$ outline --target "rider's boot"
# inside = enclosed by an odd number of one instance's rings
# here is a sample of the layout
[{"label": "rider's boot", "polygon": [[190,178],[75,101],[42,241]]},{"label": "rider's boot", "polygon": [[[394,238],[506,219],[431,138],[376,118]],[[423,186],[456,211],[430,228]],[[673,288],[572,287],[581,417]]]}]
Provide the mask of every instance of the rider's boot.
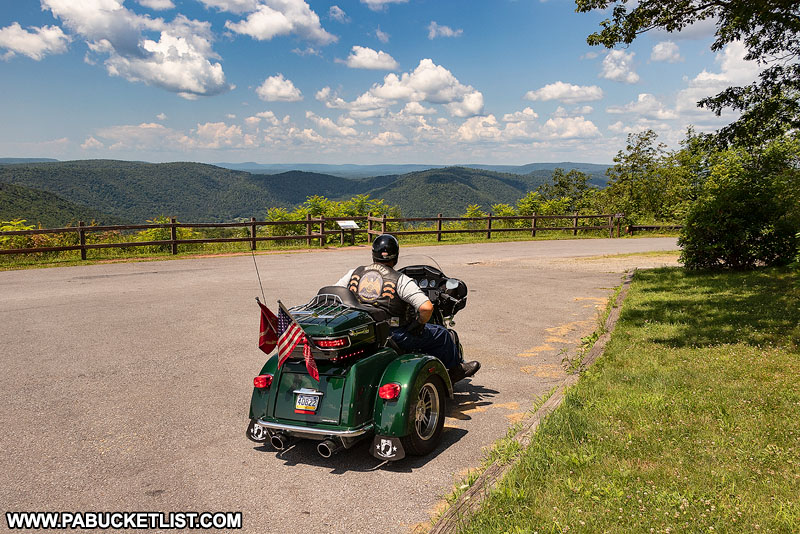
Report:
[{"label": "rider's boot", "polygon": [[462,362],[447,370],[451,380],[451,383],[455,383],[461,380],[474,375],[480,368],[480,363],[477,361],[473,361],[469,362]]}]

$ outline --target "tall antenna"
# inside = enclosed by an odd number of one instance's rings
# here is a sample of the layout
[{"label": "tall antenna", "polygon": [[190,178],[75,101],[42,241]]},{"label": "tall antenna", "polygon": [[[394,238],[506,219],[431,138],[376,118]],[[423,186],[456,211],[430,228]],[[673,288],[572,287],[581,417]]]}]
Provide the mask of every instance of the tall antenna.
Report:
[{"label": "tall antenna", "polygon": [[266,299],[265,299],[263,287],[258,269],[254,251],[251,250],[256,271],[262,295],[262,299],[263,298],[265,303],[266,303]]}]

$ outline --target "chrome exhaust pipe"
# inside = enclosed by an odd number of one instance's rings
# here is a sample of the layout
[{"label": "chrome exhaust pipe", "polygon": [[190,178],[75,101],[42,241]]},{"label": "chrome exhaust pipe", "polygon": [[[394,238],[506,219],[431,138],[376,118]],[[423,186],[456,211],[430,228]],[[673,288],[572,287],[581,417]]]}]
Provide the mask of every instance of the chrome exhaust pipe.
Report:
[{"label": "chrome exhaust pipe", "polygon": [[285,434],[280,433],[276,433],[271,435],[270,441],[271,445],[278,451],[282,451],[288,448],[291,443],[291,438]]},{"label": "chrome exhaust pipe", "polygon": [[320,455],[324,458],[329,458],[344,447],[340,444],[336,443],[330,439],[326,439],[321,442],[317,445],[317,450]]}]

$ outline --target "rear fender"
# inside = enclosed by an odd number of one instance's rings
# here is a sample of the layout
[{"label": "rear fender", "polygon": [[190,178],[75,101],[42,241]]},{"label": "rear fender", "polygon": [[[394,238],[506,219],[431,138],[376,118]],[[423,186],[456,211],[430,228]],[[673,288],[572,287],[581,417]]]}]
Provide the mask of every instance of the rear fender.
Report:
[{"label": "rear fender", "polygon": [[400,437],[408,435],[413,421],[411,404],[417,393],[426,379],[432,375],[438,376],[444,385],[449,398],[453,398],[453,391],[449,376],[442,362],[437,358],[426,355],[408,354],[392,362],[384,372],[378,386],[390,383],[398,383],[401,387],[399,398],[392,400],[385,400],[376,395],[374,410],[374,421],[376,434],[384,436],[395,436]]},{"label": "rear fender", "polygon": [[260,371],[259,375],[268,374],[274,375],[273,386],[267,389],[259,389],[254,387],[251,399],[249,417],[252,419],[261,419],[267,416],[268,407],[270,403],[271,394],[273,390],[279,382],[278,371],[278,355],[276,354],[269,358]]}]

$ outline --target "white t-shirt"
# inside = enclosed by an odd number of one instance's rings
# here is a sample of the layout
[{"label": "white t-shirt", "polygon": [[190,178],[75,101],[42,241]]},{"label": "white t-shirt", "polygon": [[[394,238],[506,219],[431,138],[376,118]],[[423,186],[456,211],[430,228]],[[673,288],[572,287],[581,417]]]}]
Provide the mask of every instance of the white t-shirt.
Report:
[{"label": "white t-shirt", "polygon": [[[429,301],[428,297],[425,294],[414,281],[414,280],[404,274],[400,274],[398,279],[397,294],[402,300],[413,306],[415,310],[419,310],[420,306]],[[344,287],[348,287],[350,280],[355,269],[351,269],[334,285]]]}]

